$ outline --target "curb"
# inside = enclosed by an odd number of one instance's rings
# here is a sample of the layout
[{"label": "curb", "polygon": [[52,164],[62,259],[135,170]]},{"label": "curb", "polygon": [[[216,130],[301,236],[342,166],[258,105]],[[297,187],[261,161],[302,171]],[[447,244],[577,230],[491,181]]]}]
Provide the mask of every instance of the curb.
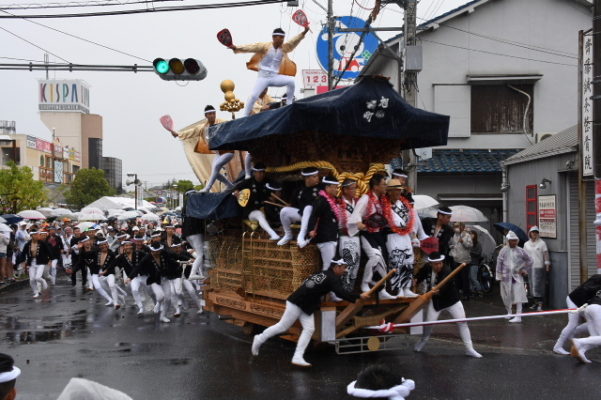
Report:
[{"label": "curb", "polygon": [[3,293],[13,291],[19,289],[28,285],[29,281],[29,279],[23,279],[11,283],[0,286],[0,294]]}]

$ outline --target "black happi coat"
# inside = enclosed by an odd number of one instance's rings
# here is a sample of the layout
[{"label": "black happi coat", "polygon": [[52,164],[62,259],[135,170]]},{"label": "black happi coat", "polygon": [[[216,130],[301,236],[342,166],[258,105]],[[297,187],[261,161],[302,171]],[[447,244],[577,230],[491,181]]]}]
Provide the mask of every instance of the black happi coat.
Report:
[{"label": "black happi coat", "polygon": [[248,218],[249,213],[255,210],[259,210],[263,205],[264,201],[268,199],[270,192],[265,186],[265,182],[257,182],[253,176],[251,178],[243,181],[237,185],[234,189],[240,191],[246,189],[250,189],[250,196],[248,201],[245,207],[243,207],[243,218]]},{"label": "black happi coat", "polygon": [[161,242],[166,248],[170,248],[172,244],[179,244],[183,241],[182,240],[178,235],[174,234],[171,238],[171,243],[168,243],[168,238],[165,232],[162,236],[161,241]]},{"label": "black happi coat", "polygon": [[139,274],[133,275],[133,270],[147,254],[147,253],[136,250],[132,251],[132,257],[131,262],[124,252],[114,259],[114,267],[118,267],[122,269],[129,279],[132,279],[138,276]]},{"label": "black happi coat", "polygon": [[572,291],[569,295],[569,297],[574,303],[578,307],[580,307],[589,301],[601,288],[601,274],[595,274],[582,284]]},{"label": "black happi coat", "polygon": [[[449,247],[449,243],[454,234],[453,230],[449,225],[444,225],[438,233],[437,237],[439,240],[439,252],[444,255],[448,257],[450,249]],[[437,218],[424,218],[422,221],[422,225],[425,233],[430,236],[434,238],[434,233],[436,228]]]},{"label": "black happi coat", "polygon": [[61,252],[64,248],[64,244],[63,240],[60,236],[56,235],[51,235],[53,236],[49,236],[46,240],[46,244],[47,242],[50,252],[50,257],[52,260],[59,259],[61,255]]},{"label": "black happi coat", "polygon": [[47,264],[50,260],[50,249],[45,241],[37,241],[38,249],[37,254],[32,254],[31,249],[32,239],[25,244],[23,249],[23,253],[25,256],[25,261],[28,266],[30,266],[35,257],[36,265],[42,265]]},{"label": "black happi coat", "polygon": [[111,274],[115,274],[115,261],[117,256],[114,252],[109,249],[107,252],[108,253],[103,264],[100,264],[100,257],[101,253],[99,250],[97,253],[97,262],[100,272],[104,272],[104,275],[107,276]]},{"label": "black happi coat", "polygon": [[312,187],[308,187],[304,186],[298,189],[292,199],[292,207],[299,208],[299,214],[302,216],[303,211],[306,206],[312,205],[318,196],[322,187],[319,183],[318,185]]},{"label": "black happi coat", "polygon": [[157,262],[151,254],[147,254],[133,270],[132,273],[135,277],[138,274],[148,276],[147,284],[154,284],[152,283],[161,284],[161,278],[165,278],[171,280],[181,277],[182,273],[181,267],[177,261],[169,252],[162,250],[160,253],[160,262]]},{"label": "black happi coat", "polygon": [[334,241],[338,241],[339,235],[339,223],[336,215],[326,198],[320,195],[319,195],[313,204],[313,209],[309,220],[308,227],[308,231],[317,230],[317,235],[312,239],[316,243],[320,243]]},{"label": "black happi coat", "polygon": [[[432,298],[433,305],[435,310],[438,311],[451,306],[461,300],[460,299],[458,291],[455,285],[455,282],[452,278],[446,285],[441,288],[439,294],[435,294]],[[427,285],[427,290],[429,291],[451,273],[450,267],[446,266],[436,275],[435,282],[432,282],[432,268],[430,264],[425,264],[415,277],[418,283],[425,281]]]},{"label": "black happi coat", "polygon": [[314,311],[318,309],[321,303],[321,298],[328,293],[333,291],[337,296],[350,302],[354,302],[360,297],[345,290],[342,284],[342,277],[338,276],[331,269],[312,275],[304,281],[302,285],[294,292],[289,296],[287,300],[301,308],[304,313],[311,315]]}]

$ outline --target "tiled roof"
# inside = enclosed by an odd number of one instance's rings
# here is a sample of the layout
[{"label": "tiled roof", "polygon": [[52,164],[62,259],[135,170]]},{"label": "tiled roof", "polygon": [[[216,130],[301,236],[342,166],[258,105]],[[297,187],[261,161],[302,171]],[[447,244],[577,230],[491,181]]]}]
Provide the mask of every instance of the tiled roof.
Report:
[{"label": "tiled roof", "polygon": [[431,159],[420,161],[418,167],[418,172],[423,173],[492,173],[501,172],[501,167],[500,162],[517,153],[520,150],[459,150],[450,149],[446,150],[434,150]]},{"label": "tiled roof", "polygon": [[513,164],[544,158],[550,157],[555,155],[577,151],[578,147],[578,140],[577,125],[574,125],[543,140],[538,143],[531,146],[508,158],[505,163],[507,165]]}]

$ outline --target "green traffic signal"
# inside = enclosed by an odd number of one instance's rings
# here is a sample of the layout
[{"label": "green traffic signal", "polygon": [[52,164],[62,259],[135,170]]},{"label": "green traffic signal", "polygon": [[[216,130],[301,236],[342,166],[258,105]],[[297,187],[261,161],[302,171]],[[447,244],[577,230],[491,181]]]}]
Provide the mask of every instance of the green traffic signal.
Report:
[{"label": "green traffic signal", "polygon": [[161,58],[158,58],[154,60],[153,65],[156,72],[160,74],[165,74],[170,71],[169,70],[169,63],[165,60]]}]

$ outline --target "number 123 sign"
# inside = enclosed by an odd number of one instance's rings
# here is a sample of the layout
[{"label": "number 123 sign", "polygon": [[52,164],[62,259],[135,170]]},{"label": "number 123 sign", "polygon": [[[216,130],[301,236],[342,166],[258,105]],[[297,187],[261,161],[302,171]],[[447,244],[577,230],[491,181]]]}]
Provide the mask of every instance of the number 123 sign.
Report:
[{"label": "number 123 sign", "polygon": [[303,85],[304,89],[312,89],[318,86],[322,86],[327,85],[327,74],[323,70],[319,69],[302,69]]}]

